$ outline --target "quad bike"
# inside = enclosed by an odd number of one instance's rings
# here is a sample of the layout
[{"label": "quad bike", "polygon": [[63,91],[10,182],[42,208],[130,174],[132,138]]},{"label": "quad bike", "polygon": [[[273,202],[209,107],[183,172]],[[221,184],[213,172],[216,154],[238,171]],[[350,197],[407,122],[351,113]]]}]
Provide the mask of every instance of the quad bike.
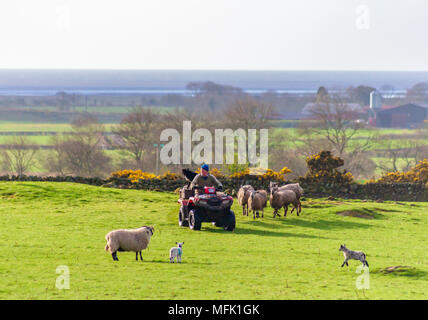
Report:
[{"label": "quad bike", "polygon": [[178,221],[180,226],[184,227],[188,227],[193,230],[200,230],[202,222],[210,222],[218,227],[222,227],[228,231],[233,231],[235,228],[235,217],[234,213],[231,209],[233,202],[233,198],[226,194],[216,192],[221,190],[211,187],[197,187],[195,191],[190,189],[190,184],[196,174],[187,169],[183,169],[183,174],[188,182],[189,183],[180,190],[180,198],[178,202],[180,205]]}]

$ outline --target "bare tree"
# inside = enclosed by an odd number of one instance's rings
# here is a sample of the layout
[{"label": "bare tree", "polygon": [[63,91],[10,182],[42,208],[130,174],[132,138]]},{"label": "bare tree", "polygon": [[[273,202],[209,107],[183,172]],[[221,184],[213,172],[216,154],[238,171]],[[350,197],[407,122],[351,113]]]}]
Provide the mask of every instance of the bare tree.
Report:
[{"label": "bare tree", "polygon": [[274,116],[275,108],[272,104],[263,102],[250,98],[244,99],[239,99],[234,102],[228,106],[224,113],[224,119],[226,124],[230,127],[234,129],[241,128],[245,130],[252,129],[259,129],[268,127],[268,120]]},{"label": "bare tree", "polygon": [[35,156],[40,148],[30,143],[30,142],[26,137],[22,136],[18,136],[13,138],[8,144],[6,150],[1,151],[1,155],[3,167],[6,171],[11,171],[15,173],[19,176],[23,175],[34,165],[35,161]]},{"label": "bare tree", "polygon": [[64,135],[55,139],[54,150],[47,160],[47,168],[62,175],[67,174],[72,174],[82,176],[104,176],[110,169],[110,164],[111,160],[104,152],[103,148],[104,136],[103,138],[104,126],[97,121],[94,117],[88,115],[75,119],[72,123],[72,135]]},{"label": "bare tree", "polygon": [[426,102],[428,98],[428,82],[419,82],[409,89],[407,90],[406,95],[407,101],[412,102],[418,101],[419,102]]},{"label": "bare tree", "polygon": [[327,102],[317,103],[315,107],[311,111],[311,113],[315,122],[312,128],[313,134],[321,136],[330,142],[332,146],[339,155],[340,156],[344,153],[346,148],[353,137],[362,129],[362,125],[354,120],[356,120],[356,111],[350,108],[348,104],[337,101],[332,103],[328,101]]},{"label": "bare tree", "polygon": [[113,132],[119,137],[119,141],[115,144],[120,148],[131,154],[135,162],[136,167],[140,169],[144,169],[144,158],[148,158],[153,154],[154,150],[153,144],[159,142],[160,126],[160,115],[155,113],[150,109],[145,109],[140,107],[134,109],[123,118],[120,124],[113,129]]},{"label": "bare tree", "polygon": [[386,136],[383,137],[379,144],[381,148],[378,152],[380,159],[378,163],[379,168],[384,172],[388,172],[407,171],[418,163],[418,161],[428,158],[428,148],[424,142],[427,138],[427,130],[423,130],[416,131],[412,136],[405,139],[392,139],[392,137]]},{"label": "bare tree", "polygon": [[355,107],[343,102],[338,98],[333,99],[329,96],[325,95],[319,95],[316,102],[310,111],[311,115],[309,119],[302,121],[299,128],[288,137],[288,139],[300,153],[307,156],[311,154],[315,154],[322,150],[329,150],[345,160],[344,168],[351,172],[356,176],[366,176],[371,174],[375,168],[375,164],[369,158],[367,153],[377,139],[377,133],[375,130],[365,127],[364,122],[359,120],[358,110]]}]

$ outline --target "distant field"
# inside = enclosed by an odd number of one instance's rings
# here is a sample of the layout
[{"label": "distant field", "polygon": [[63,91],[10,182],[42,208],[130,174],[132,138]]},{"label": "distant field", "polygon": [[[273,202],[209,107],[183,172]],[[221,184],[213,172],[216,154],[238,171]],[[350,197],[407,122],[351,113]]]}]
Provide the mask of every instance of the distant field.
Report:
[{"label": "distant field", "polygon": [[70,131],[71,129],[70,124],[46,123],[27,123],[5,122],[0,122],[0,131],[7,132],[47,132],[45,131],[59,132]]},{"label": "distant field", "polygon": [[[272,208],[266,208],[265,217],[256,220],[243,216],[235,200],[233,207],[237,220],[236,232],[228,232],[204,222],[201,232],[178,226],[177,219],[178,210],[177,195],[172,193],[114,189],[67,183],[15,182],[0,182],[0,226],[1,274],[0,299],[264,299],[427,299],[428,263],[425,246],[428,223],[426,216],[428,203],[403,203],[350,200],[303,199],[300,218],[294,213],[285,217],[272,218]],[[131,252],[119,252],[117,262],[104,250],[106,232],[119,228],[135,228],[144,225],[155,225],[155,232],[148,249],[142,252],[144,261],[135,261],[135,254]],[[363,273],[357,273],[360,262],[351,259],[348,267],[340,268],[344,258],[338,247],[344,243],[351,249],[365,251],[369,265],[369,289],[361,290],[356,289],[356,281]],[[169,264],[168,249],[177,241],[184,241],[183,264]],[[58,275],[55,268],[66,265],[70,272],[70,289],[58,290],[55,285]],[[370,218],[365,219],[337,214],[344,211],[357,213]],[[407,266],[392,272],[386,272],[386,267]]]},{"label": "distant field", "polygon": [[[71,125],[66,123],[39,123],[33,124],[35,123],[27,123],[5,122],[0,122],[0,132],[41,132],[39,133],[46,132],[67,132],[71,131]],[[104,124],[106,131],[110,131],[111,127],[116,124]]]},{"label": "distant field", "polygon": [[[34,163],[28,170],[28,174],[43,175],[48,174],[46,166],[46,160],[52,151],[53,150],[39,150],[36,155]],[[122,160],[126,158],[122,150],[106,150],[105,152],[107,156],[111,157],[112,171],[119,167]],[[2,172],[2,168],[0,166],[0,174],[4,174],[8,172]],[[56,175],[54,172],[50,174]],[[13,174],[12,172],[8,174]]]},{"label": "distant field", "polygon": [[[0,134],[0,145],[9,144],[15,133],[20,132],[26,133],[25,137],[34,144],[42,146],[51,146],[54,140],[52,135],[44,135],[45,132],[50,132],[63,133],[72,131],[71,125],[67,123],[36,123],[0,122],[0,133],[7,133],[5,134]],[[400,149],[408,147],[406,140],[421,132],[420,131],[405,129],[377,129],[378,140],[371,146],[370,150],[380,152],[373,152],[372,160],[379,164],[380,158],[376,158],[375,154],[382,157],[382,151],[389,147]],[[278,146],[291,151],[296,147],[304,147],[304,142],[293,140],[293,137],[298,137],[298,132],[296,128],[270,128],[269,131],[270,136],[269,145],[270,150]],[[46,150],[41,150],[36,157],[36,164],[31,168],[30,172],[40,173],[45,171],[43,167],[46,156],[52,151]],[[106,153],[112,157],[114,166],[119,165],[123,158],[123,153],[116,150],[110,150]],[[354,142],[359,143],[364,142],[364,138],[368,135],[368,131],[362,129],[354,138]],[[109,123],[104,125],[106,132],[111,132],[112,128],[117,124],[113,123]],[[428,145],[428,138],[417,139],[420,144]],[[374,173],[376,177],[380,176],[382,172],[381,168],[377,168]],[[399,168],[404,162],[404,160],[399,160]]]},{"label": "distant field", "polygon": [[[76,106],[74,107],[70,107],[67,111],[73,111],[95,113],[121,113],[125,114],[130,112],[134,108],[130,106],[87,106],[89,107],[81,106]],[[18,106],[11,108],[7,109],[14,109],[22,111],[62,111],[56,106]],[[143,106],[143,108],[149,108],[156,112],[161,114],[173,111],[176,108],[158,106],[154,107],[148,106]]]}]

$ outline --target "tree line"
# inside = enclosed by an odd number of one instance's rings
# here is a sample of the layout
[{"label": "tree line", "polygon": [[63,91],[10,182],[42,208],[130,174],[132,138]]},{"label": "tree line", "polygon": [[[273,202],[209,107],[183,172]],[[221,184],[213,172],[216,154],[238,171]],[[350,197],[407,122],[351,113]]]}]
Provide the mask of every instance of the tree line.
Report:
[{"label": "tree line", "polygon": [[[204,108],[190,107],[173,109],[165,114],[158,113],[155,108],[136,107],[123,117],[121,122],[111,127],[112,135],[105,136],[105,126],[88,113],[71,121],[71,134],[54,136],[52,141],[53,149],[40,162],[43,171],[51,174],[62,175],[97,176],[103,177],[114,171],[125,169],[139,169],[149,172],[154,172],[158,162],[155,144],[159,144],[160,133],[163,129],[173,128],[182,133],[183,121],[188,120],[192,121],[192,129],[205,128],[213,134],[215,129],[254,129],[269,128],[269,168],[279,170],[285,165],[294,171],[292,175],[299,176],[304,175],[306,169],[305,158],[322,150],[330,150],[345,160],[346,169],[353,173],[355,177],[371,177],[378,165],[384,171],[403,170],[403,160],[409,168],[428,154],[423,139],[427,135],[426,130],[416,131],[411,139],[401,139],[402,144],[398,147],[393,147],[394,140],[380,137],[377,130],[366,126],[364,122],[357,121],[359,116],[350,106],[348,100],[337,94],[329,94],[325,88],[320,88],[315,98],[315,105],[308,120],[300,121],[299,127],[294,130],[283,130],[271,127],[270,120],[275,118],[279,109],[274,103],[254,98],[233,87],[219,87],[212,83],[199,84],[193,83],[188,86],[196,95],[202,95],[206,99],[212,92],[229,96],[230,100],[223,108]],[[7,148],[1,151],[0,158],[3,171],[22,175],[28,172],[34,166],[39,150],[25,137],[19,136],[10,141]],[[242,170],[244,166],[230,165],[221,167],[224,172]],[[162,170],[180,171],[181,165],[164,167],[160,165]],[[386,159],[376,164],[372,161],[372,156]],[[117,149],[116,153],[107,152],[108,148]]]}]

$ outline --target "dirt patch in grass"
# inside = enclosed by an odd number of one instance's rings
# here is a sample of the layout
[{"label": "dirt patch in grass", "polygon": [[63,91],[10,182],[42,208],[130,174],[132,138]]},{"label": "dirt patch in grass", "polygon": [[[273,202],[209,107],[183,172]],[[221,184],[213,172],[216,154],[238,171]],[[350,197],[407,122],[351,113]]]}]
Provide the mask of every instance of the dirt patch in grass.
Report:
[{"label": "dirt patch in grass", "polygon": [[386,218],[376,210],[369,208],[358,208],[351,210],[341,211],[336,213],[337,215],[353,217],[367,219],[381,219]]},{"label": "dirt patch in grass", "polygon": [[338,212],[337,214],[341,216],[347,216],[360,218],[367,219],[374,219],[374,216],[370,215],[370,214],[359,211],[351,210],[346,211]]},{"label": "dirt patch in grass", "polygon": [[415,268],[408,266],[402,266],[398,265],[400,266],[391,266],[381,270],[381,272],[386,273],[397,272],[401,272],[408,271]]},{"label": "dirt patch in grass", "polygon": [[17,194],[15,193],[9,192],[11,193],[4,193],[0,195],[0,198],[5,199],[13,199],[17,197]]}]

